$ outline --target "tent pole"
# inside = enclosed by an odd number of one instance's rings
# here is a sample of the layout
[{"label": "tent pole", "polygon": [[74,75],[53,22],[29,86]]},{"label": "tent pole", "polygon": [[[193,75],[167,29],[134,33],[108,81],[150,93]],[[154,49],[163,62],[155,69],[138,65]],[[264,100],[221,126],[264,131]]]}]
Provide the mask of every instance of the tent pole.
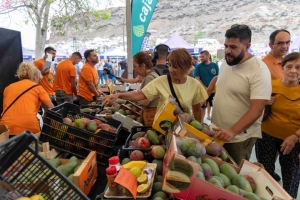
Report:
[{"label": "tent pole", "polygon": [[[131,20],[131,0],[127,0],[126,1],[126,24],[127,42],[127,70],[128,76],[126,76],[130,79],[133,78],[133,71],[132,54],[132,41]],[[132,0],[133,1],[135,0]]]}]

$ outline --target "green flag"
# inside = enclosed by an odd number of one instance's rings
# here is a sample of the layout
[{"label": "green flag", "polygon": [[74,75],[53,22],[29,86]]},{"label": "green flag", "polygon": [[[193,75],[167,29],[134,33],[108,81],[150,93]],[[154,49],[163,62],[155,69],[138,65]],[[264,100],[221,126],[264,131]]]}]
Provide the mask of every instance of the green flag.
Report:
[{"label": "green flag", "polygon": [[141,47],[151,19],[157,3],[157,0],[132,0],[131,17],[132,37],[132,55],[133,55],[140,51]]}]

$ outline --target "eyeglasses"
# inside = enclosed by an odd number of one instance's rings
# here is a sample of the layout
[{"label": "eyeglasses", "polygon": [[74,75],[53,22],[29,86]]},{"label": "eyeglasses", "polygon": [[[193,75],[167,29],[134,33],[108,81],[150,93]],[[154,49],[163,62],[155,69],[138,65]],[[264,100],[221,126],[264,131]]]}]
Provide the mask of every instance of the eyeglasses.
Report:
[{"label": "eyeglasses", "polygon": [[291,44],[292,42],[293,41],[289,41],[285,42],[276,42],[275,44],[279,46],[282,46],[287,45],[287,46]]},{"label": "eyeglasses", "polygon": [[233,24],[231,27],[232,28],[238,28],[240,30],[247,30],[247,31],[250,37],[251,35],[251,29],[246,25]]}]

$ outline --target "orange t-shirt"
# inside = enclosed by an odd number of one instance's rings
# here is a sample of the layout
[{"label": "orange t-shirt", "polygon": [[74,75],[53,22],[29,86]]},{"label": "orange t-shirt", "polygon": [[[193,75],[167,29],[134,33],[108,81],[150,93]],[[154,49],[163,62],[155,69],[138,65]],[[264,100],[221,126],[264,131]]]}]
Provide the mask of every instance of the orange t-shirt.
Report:
[{"label": "orange t-shirt", "polygon": [[70,59],[65,59],[67,60],[62,61],[57,64],[56,71],[56,75],[53,84],[53,91],[62,90],[67,94],[73,94],[71,87],[71,77],[76,77],[76,69]]},{"label": "orange t-shirt", "polygon": [[[23,131],[28,130],[35,134],[40,132],[40,125],[37,116],[38,111],[42,102],[49,102],[51,101],[48,95],[41,85],[35,87],[28,91],[19,98],[7,111],[2,117],[1,122],[7,125],[10,130],[10,135],[17,135]],[[5,111],[12,102],[24,91],[36,84],[36,83],[28,79],[25,79],[11,84],[5,88],[3,96],[3,111]]]},{"label": "orange t-shirt", "polygon": [[82,67],[79,77],[79,81],[78,90],[79,90],[78,95],[84,98],[89,101],[92,101],[93,99],[94,94],[91,92],[87,84],[88,81],[92,81],[97,90],[98,82],[98,77],[97,70],[91,65],[87,63]]},{"label": "orange t-shirt", "polygon": [[[47,75],[43,76],[42,81],[41,79],[40,84],[45,90],[49,95],[54,95],[53,88],[53,82],[54,78],[52,68],[50,65],[50,73]],[[44,64],[45,60],[42,58],[40,59],[35,61],[34,64],[41,72],[43,69]]]},{"label": "orange t-shirt", "polygon": [[281,79],[284,77],[283,70],[281,64],[281,62],[276,59],[273,55],[273,54],[269,52],[266,57],[265,56],[262,60],[267,66],[268,67],[271,74],[271,78],[272,80]]}]

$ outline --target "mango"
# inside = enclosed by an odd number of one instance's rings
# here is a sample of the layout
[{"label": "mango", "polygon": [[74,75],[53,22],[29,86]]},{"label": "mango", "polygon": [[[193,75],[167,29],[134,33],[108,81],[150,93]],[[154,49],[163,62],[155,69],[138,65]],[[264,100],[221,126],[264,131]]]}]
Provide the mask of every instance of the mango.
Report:
[{"label": "mango", "polygon": [[118,109],[120,110],[116,111],[123,115],[126,115],[124,110],[122,109]]},{"label": "mango", "polygon": [[158,136],[154,130],[148,130],[147,133],[147,137],[151,144],[155,145],[159,145],[160,143],[159,137]]},{"label": "mango", "polygon": [[155,193],[152,198],[155,199],[157,197],[159,197],[164,200],[167,200],[167,194],[165,192],[161,191],[160,191],[156,193]]},{"label": "mango", "polygon": [[248,194],[247,192],[244,196],[243,194],[243,197],[250,200],[261,200],[261,198],[259,198],[256,194],[248,192]]},{"label": "mango", "polygon": [[221,178],[222,178],[222,179],[224,183],[224,188],[226,188],[231,185],[231,182],[229,178],[225,175],[221,173],[218,173],[214,175],[217,176]]},{"label": "mango", "polygon": [[225,175],[232,181],[232,179],[237,173],[235,169],[229,164],[228,163],[224,163],[222,164],[221,164],[219,168],[221,173]]},{"label": "mango", "polygon": [[125,110],[125,115],[131,115],[131,111],[129,110]]},{"label": "mango", "polygon": [[223,188],[223,186],[219,179],[215,177],[211,177],[208,181],[210,183],[218,187]]},{"label": "mango", "polygon": [[124,165],[130,162],[130,159],[129,158],[125,158],[121,161],[121,165]]},{"label": "mango", "polygon": [[217,174],[220,173],[219,167],[215,161],[209,158],[204,158],[202,162],[208,164],[211,168],[214,176],[215,175]]},{"label": "mango", "polygon": [[160,146],[154,146],[151,151],[151,155],[156,159],[163,159],[165,155],[165,150]]},{"label": "mango", "polygon": [[211,167],[207,164],[205,163],[202,163],[201,166],[203,170],[204,175],[207,181],[208,180],[213,176],[213,174]]},{"label": "mango", "polygon": [[197,129],[197,130],[202,131],[202,126],[200,122],[196,120],[192,120],[190,123],[190,125]]},{"label": "mango", "polygon": [[115,107],[108,107],[110,108],[106,108],[112,112],[113,115],[117,110],[117,108]]},{"label": "mango", "polygon": [[223,188],[224,188],[224,182],[222,178],[218,176],[212,176],[212,178],[215,178],[219,180]]},{"label": "mango", "polygon": [[224,151],[222,151],[219,157],[224,161],[227,161],[228,157],[227,153]]},{"label": "mango", "polygon": [[81,119],[77,119],[72,123],[72,127],[73,126],[80,129],[85,129],[85,122]]},{"label": "mango", "polygon": [[162,169],[163,165],[161,160],[154,159],[152,162],[152,163],[156,163],[157,164],[156,171],[158,175],[162,175]]},{"label": "mango", "polygon": [[201,158],[197,158],[197,162],[200,166],[202,163],[202,159]]},{"label": "mango", "polygon": [[63,123],[68,125],[72,125],[72,120],[69,118],[63,118]]},{"label": "mango", "polygon": [[206,153],[206,151],[204,147],[200,142],[199,140],[192,138],[185,138],[181,143],[180,147],[181,151],[186,153],[189,156],[195,156],[196,158],[200,157]]},{"label": "mango", "polygon": [[154,179],[154,182],[162,182],[162,176],[161,175],[157,175],[157,173]]},{"label": "mango", "polygon": [[79,161],[77,157],[75,156],[74,156],[70,157],[71,158],[67,161],[69,162],[67,163],[76,162],[79,164]]},{"label": "mango", "polygon": [[80,109],[80,112],[84,113],[88,113],[92,112],[92,109],[88,108],[82,108],[84,109]]},{"label": "mango", "polygon": [[183,114],[183,112],[177,105],[173,113],[174,116],[177,116],[179,114]]},{"label": "mango", "polygon": [[153,184],[151,193],[154,194],[160,191],[162,191],[162,182],[154,182]]},{"label": "mango", "polygon": [[235,185],[231,185],[227,187],[226,186],[226,190],[228,190],[238,195],[241,195],[240,189],[236,186]]},{"label": "mango", "polygon": [[218,143],[214,141],[210,143],[204,148],[206,149],[206,153],[211,156],[217,156],[221,155],[222,151],[222,146]]},{"label": "mango", "polygon": [[197,177],[205,181],[205,177],[203,173],[204,172],[198,171],[196,175],[196,177]]},{"label": "mango", "polygon": [[97,130],[97,126],[98,127],[96,122],[92,120],[91,120],[87,122],[86,125],[86,129],[89,131],[95,132]]},{"label": "mango", "polygon": [[197,162],[197,158],[194,156],[190,156],[186,158],[186,159],[196,163]]},{"label": "mango", "polygon": [[147,133],[145,132],[138,132],[134,134],[131,138],[133,140],[135,140],[139,137],[145,137],[143,136]]},{"label": "mango", "polygon": [[52,164],[56,169],[60,164],[60,160],[57,158],[53,158],[55,159],[51,159],[49,160],[50,164]]},{"label": "mango", "polygon": [[182,114],[177,114],[176,117],[180,118],[183,122],[190,123],[193,118],[193,116],[188,113],[184,113]]},{"label": "mango", "polygon": [[239,174],[237,174],[233,176],[231,180],[233,185],[235,185],[241,189],[242,189],[248,192],[253,192],[252,188],[250,184],[244,176]]},{"label": "mango", "polygon": [[253,192],[255,192],[256,188],[256,184],[254,180],[251,176],[247,175],[244,175],[244,176],[250,184],[252,188]]}]

